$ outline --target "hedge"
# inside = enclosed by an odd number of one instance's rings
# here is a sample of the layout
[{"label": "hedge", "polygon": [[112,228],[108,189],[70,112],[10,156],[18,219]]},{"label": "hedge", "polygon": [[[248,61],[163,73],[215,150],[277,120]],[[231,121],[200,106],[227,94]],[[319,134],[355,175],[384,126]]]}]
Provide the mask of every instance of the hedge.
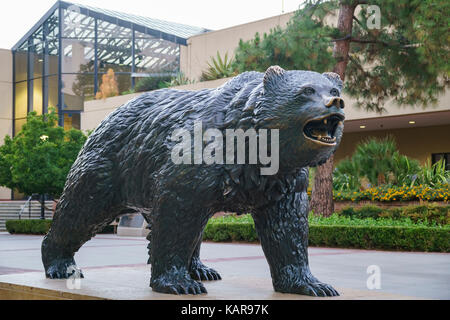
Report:
[{"label": "hedge", "polygon": [[[437,227],[419,227],[407,226],[403,227],[379,226],[351,226],[329,225],[310,225],[310,231],[309,242],[311,246],[320,246],[346,248],[373,249],[415,251],[434,252],[450,252],[450,229]],[[235,241],[254,242],[258,240],[254,224],[250,223],[226,223],[214,222],[206,227],[204,235],[204,239],[216,242],[224,242]]]},{"label": "hedge", "polygon": [[429,204],[427,205],[413,206],[384,209],[373,205],[369,205],[359,208],[347,207],[338,212],[339,216],[363,219],[366,218],[378,219],[382,218],[397,219],[409,219],[415,223],[426,222],[431,224],[444,225],[450,224],[450,205],[444,206]]},{"label": "hedge", "polygon": [[[6,227],[7,231],[11,234],[22,234],[39,235],[43,235],[47,234],[50,229],[53,220],[41,220],[35,219],[37,220],[10,220],[6,221]],[[114,232],[114,226],[110,225],[104,228],[99,234],[108,234]]]},{"label": "hedge", "polygon": [[211,223],[206,226],[204,233],[204,240],[210,240],[216,242],[243,241],[241,242],[254,242],[258,241],[258,236],[257,236],[254,224],[250,223],[233,223],[226,222],[222,223]]},{"label": "hedge", "polygon": [[40,235],[47,234],[51,226],[52,220],[10,220],[6,221],[6,230],[11,234],[25,234]]},{"label": "hedge", "polygon": [[310,235],[309,240],[311,246],[320,246],[346,248],[369,249],[394,250],[434,252],[450,252],[450,229],[446,228],[432,227],[408,227],[372,226],[316,226],[312,225],[310,228]]}]

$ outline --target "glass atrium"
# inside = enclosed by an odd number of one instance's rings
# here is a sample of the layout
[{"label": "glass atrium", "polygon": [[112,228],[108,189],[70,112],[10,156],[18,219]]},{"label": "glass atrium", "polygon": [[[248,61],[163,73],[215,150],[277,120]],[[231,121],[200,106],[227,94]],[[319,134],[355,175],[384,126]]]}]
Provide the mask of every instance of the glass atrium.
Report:
[{"label": "glass atrium", "polygon": [[94,99],[101,85],[102,77],[110,69],[114,70],[120,95],[133,89],[138,79],[144,77],[156,77],[178,74],[180,67],[180,45],[186,45],[188,37],[209,31],[205,29],[81,5],[58,1],[47,13],[13,48],[14,117],[13,134],[17,133],[26,121],[28,112],[35,111],[39,114],[46,113],[51,107],[58,111],[61,126],[68,128],[80,128],[80,115],[83,111],[85,102]]}]

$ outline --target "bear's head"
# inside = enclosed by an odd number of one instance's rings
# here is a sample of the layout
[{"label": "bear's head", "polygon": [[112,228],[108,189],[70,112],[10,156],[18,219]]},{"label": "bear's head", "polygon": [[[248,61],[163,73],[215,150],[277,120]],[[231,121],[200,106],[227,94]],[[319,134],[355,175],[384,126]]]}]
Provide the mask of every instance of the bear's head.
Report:
[{"label": "bear's head", "polygon": [[345,105],[341,95],[343,83],[338,75],[333,73],[320,74],[315,72],[303,71],[286,71],[276,65],[268,69],[264,77],[263,90],[253,111],[258,128],[279,129],[280,139],[280,169],[285,169],[319,165],[327,161],[335,152],[341,141],[343,133],[345,116],[344,109]]}]

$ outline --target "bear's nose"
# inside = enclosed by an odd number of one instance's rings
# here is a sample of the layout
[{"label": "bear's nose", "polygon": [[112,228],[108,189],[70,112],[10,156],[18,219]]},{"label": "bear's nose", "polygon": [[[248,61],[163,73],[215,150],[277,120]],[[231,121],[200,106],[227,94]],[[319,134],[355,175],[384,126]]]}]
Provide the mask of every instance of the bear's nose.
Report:
[{"label": "bear's nose", "polygon": [[325,102],[326,107],[330,108],[334,106],[335,107],[343,109],[345,108],[345,103],[343,99],[338,97],[333,97],[328,99],[327,98],[326,104]]}]

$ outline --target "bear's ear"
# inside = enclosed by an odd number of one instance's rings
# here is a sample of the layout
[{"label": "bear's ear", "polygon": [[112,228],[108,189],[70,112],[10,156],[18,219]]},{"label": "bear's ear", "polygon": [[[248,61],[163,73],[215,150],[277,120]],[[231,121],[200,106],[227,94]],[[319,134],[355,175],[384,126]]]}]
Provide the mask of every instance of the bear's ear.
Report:
[{"label": "bear's ear", "polygon": [[284,69],[278,66],[271,66],[266,72],[264,78],[264,86],[267,90],[268,89],[272,87],[276,87],[284,76],[286,72]]},{"label": "bear's ear", "polygon": [[339,90],[342,91],[343,87],[343,82],[338,74],[331,72],[327,72],[329,73],[324,73],[323,76],[324,76],[329,80],[335,85],[336,85]]}]

